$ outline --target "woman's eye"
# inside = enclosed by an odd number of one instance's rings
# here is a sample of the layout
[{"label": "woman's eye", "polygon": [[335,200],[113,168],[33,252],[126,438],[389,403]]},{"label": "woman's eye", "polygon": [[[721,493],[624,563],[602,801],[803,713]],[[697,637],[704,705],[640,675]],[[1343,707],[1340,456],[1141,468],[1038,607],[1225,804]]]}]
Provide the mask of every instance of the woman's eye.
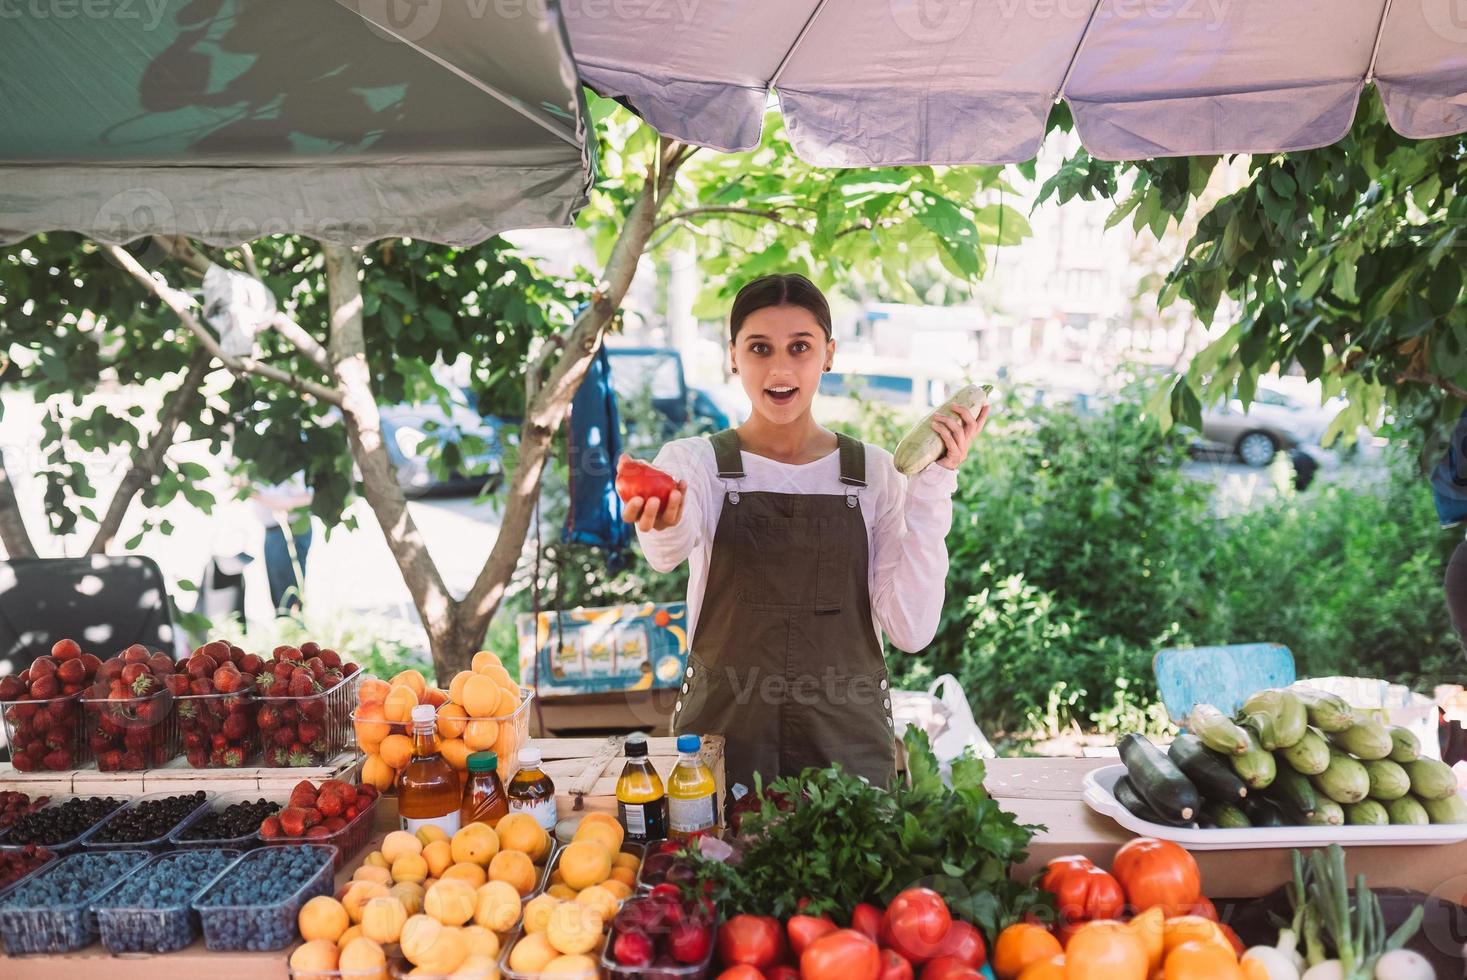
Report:
[{"label": "woman's eye", "polygon": [[799,354],[807,351],[811,348],[807,343],[801,342],[791,345],[791,352]]},{"label": "woman's eye", "polygon": [[769,349],[768,345],[755,343],[749,347],[750,352],[757,355],[762,355],[768,353]]}]

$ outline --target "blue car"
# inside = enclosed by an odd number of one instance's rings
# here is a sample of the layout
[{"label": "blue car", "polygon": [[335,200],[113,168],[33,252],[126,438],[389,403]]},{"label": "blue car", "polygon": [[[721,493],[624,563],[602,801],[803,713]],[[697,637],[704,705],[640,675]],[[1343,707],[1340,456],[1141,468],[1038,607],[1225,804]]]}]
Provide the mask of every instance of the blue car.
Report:
[{"label": "blue car", "polygon": [[731,425],[729,417],[707,392],[687,386],[681,355],[675,349],[650,347],[609,347],[607,351],[611,368],[612,384],[617,393],[624,421],[628,402],[650,395],[652,406],[664,419],[663,432],[658,434],[665,441],[690,427],[697,433],[722,431]]}]

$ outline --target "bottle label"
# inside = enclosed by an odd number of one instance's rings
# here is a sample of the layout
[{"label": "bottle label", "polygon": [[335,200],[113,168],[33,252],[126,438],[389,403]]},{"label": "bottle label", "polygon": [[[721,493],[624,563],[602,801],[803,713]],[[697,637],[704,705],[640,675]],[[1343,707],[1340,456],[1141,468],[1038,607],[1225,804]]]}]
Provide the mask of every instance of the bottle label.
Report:
[{"label": "bottle label", "polygon": [[668,820],[670,831],[674,834],[693,834],[710,830],[716,823],[714,798],[713,794],[692,798],[668,797]]},{"label": "bottle label", "polygon": [[557,805],[554,795],[540,799],[528,800],[510,797],[509,802],[509,811],[514,812],[525,812],[533,816],[542,828],[553,835],[558,821]]},{"label": "bottle label", "polygon": [[461,828],[461,812],[456,810],[438,817],[419,819],[400,817],[401,829],[410,833],[416,834],[419,829],[426,826],[436,826],[451,837]]},{"label": "bottle label", "polygon": [[667,836],[667,810],[665,797],[650,803],[640,804],[618,802],[619,818],[626,830],[627,839],[639,842],[664,838]]}]

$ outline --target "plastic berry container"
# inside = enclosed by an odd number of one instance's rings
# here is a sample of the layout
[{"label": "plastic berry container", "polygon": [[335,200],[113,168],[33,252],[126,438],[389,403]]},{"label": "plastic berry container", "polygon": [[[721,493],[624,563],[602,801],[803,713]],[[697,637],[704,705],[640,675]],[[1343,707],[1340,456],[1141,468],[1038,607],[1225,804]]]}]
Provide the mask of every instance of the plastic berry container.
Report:
[{"label": "plastic berry container", "polygon": [[129,698],[83,697],[87,745],[101,772],[139,771],[163,766],[179,753],[178,717],[175,711],[175,697],[165,687],[149,695]]},{"label": "plastic berry container", "polygon": [[238,768],[255,764],[261,748],[257,718],[259,705],[253,684],[238,691],[223,693],[179,695],[175,697],[175,711],[180,740],[180,748],[189,765],[194,768]]},{"label": "plastic berry container", "polygon": [[320,693],[299,697],[258,695],[256,715],[264,766],[269,768],[323,766],[354,745],[352,722],[352,709],[363,674],[358,671],[341,679],[334,687]]},{"label": "plastic berry container", "polygon": [[[463,980],[496,980],[501,973],[496,964],[501,958],[496,956],[489,964],[480,969],[466,969],[461,965],[451,973],[430,973],[412,964],[399,952],[388,955],[388,975],[394,980]],[[595,974],[563,974],[572,980],[595,976]],[[338,974],[345,978],[359,977],[360,974]],[[299,975],[303,980],[308,975],[303,973]],[[337,974],[324,974],[334,978]],[[554,980],[561,980],[559,975]]]},{"label": "plastic berry container", "polygon": [[110,836],[109,830],[124,821],[144,805],[176,797],[195,795],[174,791],[166,791],[148,794],[135,798],[116,811],[86,836],[81,845],[84,850],[133,849],[160,851],[170,846],[171,835],[181,826],[210,804],[214,797],[214,793],[202,792],[202,798],[197,805],[184,816],[158,834],[148,839],[136,841],[119,841],[106,839]]},{"label": "plastic berry container", "polygon": [[50,771],[68,771],[84,767],[90,758],[85,734],[82,692],[47,699],[0,702],[0,713],[14,768],[19,772]]},{"label": "plastic berry container", "polygon": [[[312,897],[332,895],[336,849],[312,844],[287,847],[262,847],[244,854],[204,888],[194,900],[193,907],[199,914],[206,948],[213,951],[259,951],[284,949],[298,939],[297,918],[300,908]],[[272,879],[276,887],[273,899],[240,902],[232,885],[262,863],[281,860],[278,856],[287,851],[299,851],[305,873],[282,882],[277,876]]]},{"label": "plastic berry container", "polygon": [[[0,893],[0,935],[8,955],[14,955],[69,952],[89,945],[96,938],[96,921],[90,907],[96,894],[109,888],[153,855],[145,851],[119,850],[74,854],[46,866]],[[73,887],[58,884],[72,878]]]},{"label": "plastic berry container", "polygon": [[[84,829],[62,840],[44,839],[19,839],[20,825],[14,825],[0,834],[0,850],[15,850],[32,843],[44,847],[59,855],[67,854],[79,850],[86,839],[118,810],[128,802],[124,799],[109,797],[100,797],[105,801],[110,801],[111,805],[95,820]],[[77,795],[55,796],[48,805],[35,812],[40,813],[62,807],[75,800],[90,798]]]},{"label": "plastic berry container", "polygon": [[300,844],[323,845],[332,847],[336,855],[333,867],[338,869],[347,860],[363,849],[372,835],[374,817],[380,799],[378,795],[371,802],[343,827],[334,833],[312,836],[271,838],[265,841],[270,845],[291,845]]},{"label": "plastic berry container", "polygon": [[[192,850],[161,854],[133,870],[93,904],[103,945],[112,953],[165,953],[189,947],[198,935],[198,916],[191,906],[193,899],[227,866],[240,856],[238,851],[218,849]],[[165,887],[172,882],[173,894],[159,897],[154,890],[161,882]]]},{"label": "plastic berry container", "polygon": [[258,791],[238,790],[216,795],[191,816],[177,826],[169,836],[169,846],[181,849],[203,848],[230,849],[242,852],[256,847],[260,842],[258,821],[249,833],[233,837],[222,837],[200,832],[205,820],[212,815],[217,814],[238,803],[264,800],[270,802],[274,808],[272,813],[278,813],[283,805],[278,801],[269,801],[268,797]]},{"label": "plastic berry container", "polygon": [[[502,946],[498,964],[500,976],[509,980],[539,980],[543,977],[551,977],[551,974],[522,972],[514,970],[508,965],[515,945],[525,936],[523,921],[514,928]],[[579,973],[553,974],[554,980],[598,980],[601,974],[600,969],[594,969]],[[597,955],[597,948],[586,954],[594,960]],[[408,977],[407,972],[393,976]],[[414,973],[410,975],[416,980],[418,974]]]}]

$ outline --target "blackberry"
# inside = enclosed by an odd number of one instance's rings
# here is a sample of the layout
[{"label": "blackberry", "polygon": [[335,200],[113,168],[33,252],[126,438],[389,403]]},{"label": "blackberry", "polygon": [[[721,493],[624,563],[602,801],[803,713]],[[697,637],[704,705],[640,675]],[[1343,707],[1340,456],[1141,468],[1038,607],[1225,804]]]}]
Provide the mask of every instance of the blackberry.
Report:
[{"label": "blackberry", "polygon": [[243,801],[232,804],[221,810],[206,813],[185,828],[178,836],[178,841],[219,840],[234,840],[253,835],[259,828],[262,821],[280,810],[280,804],[262,798],[254,801]]},{"label": "blackberry", "polygon": [[197,811],[209,797],[202,790],[192,793],[156,798],[139,799],[112,817],[88,839],[87,844],[127,844],[157,841],[165,836],[187,817]]},{"label": "blackberry", "polygon": [[70,843],[94,827],[120,807],[124,801],[113,797],[74,797],[22,816],[0,838],[0,842],[7,846],[30,844],[53,846]]}]

